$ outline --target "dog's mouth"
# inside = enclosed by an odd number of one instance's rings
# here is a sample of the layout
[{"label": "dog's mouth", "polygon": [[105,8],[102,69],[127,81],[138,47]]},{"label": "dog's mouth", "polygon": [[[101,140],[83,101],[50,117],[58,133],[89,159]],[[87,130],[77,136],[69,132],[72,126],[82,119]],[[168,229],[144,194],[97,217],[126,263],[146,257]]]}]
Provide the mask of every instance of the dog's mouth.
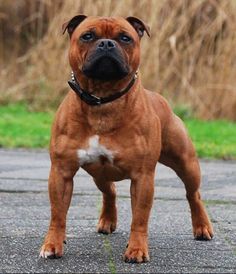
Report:
[{"label": "dog's mouth", "polygon": [[128,67],[122,58],[116,54],[111,54],[105,53],[107,54],[97,54],[94,56],[90,57],[84,65],[82,69],[83,72],[87,77],[103,81],[119,80],[123,78],[128,75],[129,71]]}]

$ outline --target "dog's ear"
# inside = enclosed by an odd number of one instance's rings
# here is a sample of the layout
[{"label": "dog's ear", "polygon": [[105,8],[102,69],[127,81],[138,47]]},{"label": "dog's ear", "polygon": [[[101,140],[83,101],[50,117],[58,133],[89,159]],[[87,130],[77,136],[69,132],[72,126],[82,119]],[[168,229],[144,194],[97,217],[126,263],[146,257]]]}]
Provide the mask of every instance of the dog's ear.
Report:
[{"label": "dog's ear", "polygon": [[150,38],[150,27],[144,23],[144,22],[139,19],[135,17],[127,17],[126,19],[134,28],[138,34],[140,38],[144,35],[144,31],[146,31],[147,34]]},{"label": "dog's ear", "polygon": [[62,34],[64,34],[66,30],[67,30],[70,36],[70,38],[72,34],[75,29],[83,20],[87,18],[87,16],[83,15],[78,15],[76,16],[75,16],[71,19],[68,21],[64,23],[63,22],[62,29]]}]

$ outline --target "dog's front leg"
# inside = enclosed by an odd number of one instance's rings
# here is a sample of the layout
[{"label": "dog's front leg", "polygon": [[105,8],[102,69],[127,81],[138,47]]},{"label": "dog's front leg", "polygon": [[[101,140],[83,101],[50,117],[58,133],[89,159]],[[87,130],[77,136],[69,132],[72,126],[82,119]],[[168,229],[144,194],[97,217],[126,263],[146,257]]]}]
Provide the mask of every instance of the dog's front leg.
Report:
[{"label": "dog's front leg", "polygon": [[54,165],[52,165],[49,178],[49,194],[51,206],[51,219],[49,229],[44,241],[44,243],[41,249],[40,256],[44,258],[60,258],[63,254],[63,243],[65,239],[66,219],[67,212],[70,204],[73,188],[73,177],[65,174],[62,168]]},{"label": "dog's front leg", "polygon": [[148,246],[148,222],[153,201],[154,189],[154,172],[148,174],[144,174],[136,177],[136,178],[131,180],[131,196],[132,214],[132,218],[131,231],[128,246],[126,251],[124,257],[125,262],[136,263],[140,263],[149,261]]}]

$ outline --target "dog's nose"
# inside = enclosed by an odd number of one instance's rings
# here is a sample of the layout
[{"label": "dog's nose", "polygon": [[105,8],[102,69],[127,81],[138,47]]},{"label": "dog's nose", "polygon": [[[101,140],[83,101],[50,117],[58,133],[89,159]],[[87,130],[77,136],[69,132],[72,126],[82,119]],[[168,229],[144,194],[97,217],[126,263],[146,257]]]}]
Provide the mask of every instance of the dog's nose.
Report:
[{"label": "dog's nose", "polygon": [[115,41],[114,41],[110,39],[104,39],[100,40],[98,45],[97,47],[98,49],[108,51],[113,49],[117,47],[116,46]]}]

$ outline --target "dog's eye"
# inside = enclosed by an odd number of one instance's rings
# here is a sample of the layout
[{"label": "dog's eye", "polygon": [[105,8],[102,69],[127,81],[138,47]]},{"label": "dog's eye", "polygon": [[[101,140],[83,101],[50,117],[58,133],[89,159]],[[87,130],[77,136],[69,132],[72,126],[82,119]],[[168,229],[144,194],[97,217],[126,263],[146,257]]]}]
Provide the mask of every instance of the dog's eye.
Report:
[{"label": "dog's eye", "polygon": [[130,43],[132,40],[130,37],[124,34],[120,35],[120,41],[127,43]]},{"label": "dog's eye", "polygon": [[92,32],[88,32],[84,34],[79,38],[83,41],[92,41],[94,38],[94,34]]}]

